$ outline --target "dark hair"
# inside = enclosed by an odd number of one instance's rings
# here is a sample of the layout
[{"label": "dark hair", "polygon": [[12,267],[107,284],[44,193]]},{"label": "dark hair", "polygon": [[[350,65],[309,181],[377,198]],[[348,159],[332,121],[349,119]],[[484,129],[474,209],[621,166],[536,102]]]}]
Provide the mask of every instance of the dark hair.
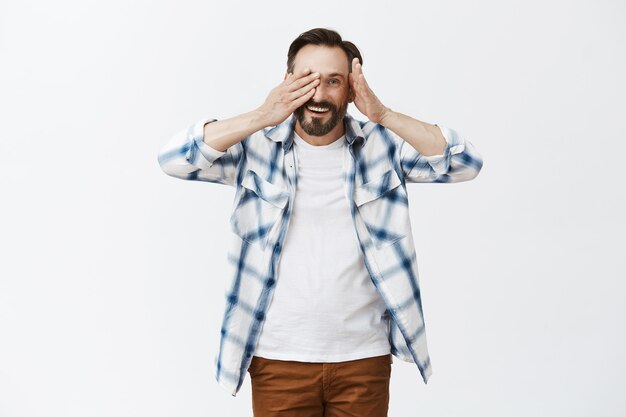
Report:
[{"label": "dark hair", "polygon": [[291,44],[288,51],[287,68],[287,72],[293,72],[295,57],[300,49],[309,44],[326,46],[331,47],[341,47],[347,55],[348,59],[348,73],[352,70],[351,66],[353,58],[357,57],[361,65],[363,65],[363,60],[359,49],[350,41],[343,40],[340,34],[334,30],[323,28],[315,28],[300,34]]}]

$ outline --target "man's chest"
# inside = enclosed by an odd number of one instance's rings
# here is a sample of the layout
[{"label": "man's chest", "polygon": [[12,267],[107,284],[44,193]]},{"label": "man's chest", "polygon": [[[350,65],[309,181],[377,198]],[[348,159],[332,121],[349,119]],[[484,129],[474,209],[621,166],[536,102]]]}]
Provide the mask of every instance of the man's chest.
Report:
[{"label": "man's chest", "polygon": [[272,229],[280,229],[281,225],[288,225],[293,215],[306,217],[313,222],[332,217],[358,216],[367,228],[368,236],[379,249],[405,236],[408,228],[408,201],[405,187],[398,172],[398,168],[389,152],[375,149],[352,150],[347,147],[340,154],[336,153],[331,161],[324,161],[317,158],[302,158],[293,147],[287,152],[273,150],[260,157],[260,153],[249,155],[243,169],[242,181],[237,190],[231,222],[234,226],[233,230],[246,240],[257,237],[268,237]]},{"label": "man's chest", "polygon": [[344,215],[350,216],[346,180],[346,155],[347,151],[344,146],[331,148],[317,148],[310,145],[304,146],[293,146],[295,166],[294,181],[295,186],[294,211],[293,215],[306,216],[312,220],[321,220],[325,217],[334,218]]}]

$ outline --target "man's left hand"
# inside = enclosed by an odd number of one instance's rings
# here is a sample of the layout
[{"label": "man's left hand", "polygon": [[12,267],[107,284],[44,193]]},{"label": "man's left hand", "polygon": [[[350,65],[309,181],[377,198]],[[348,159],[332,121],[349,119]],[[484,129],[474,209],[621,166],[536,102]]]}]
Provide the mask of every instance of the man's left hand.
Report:
[{"label": "man's left hand", "polygon": [[352,63],[352,71],[349,75],[350,86],[354,95],[354,103],[358,110],[370,120],[376,123],[380,123],[384,118],[387,113],[392,111],[385,106],[384,106],[371,89],[366,81],[358,58],[354,56]]}]

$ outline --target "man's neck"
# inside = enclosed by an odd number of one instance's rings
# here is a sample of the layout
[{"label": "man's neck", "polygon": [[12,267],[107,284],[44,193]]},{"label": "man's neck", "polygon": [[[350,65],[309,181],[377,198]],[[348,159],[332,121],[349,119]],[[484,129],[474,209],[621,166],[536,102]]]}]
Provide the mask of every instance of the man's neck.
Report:
[{"label": "man's neck", "polygon": [[306,133],[302,128],[299,121],[296,120],[295,129],[295,133],[301,138],[308,143],[314,146],[320,146],[327,145],[334,142],[345,134],[344,118],[335,127],[335,128],[325,135],[321,136],[313,136]]}]

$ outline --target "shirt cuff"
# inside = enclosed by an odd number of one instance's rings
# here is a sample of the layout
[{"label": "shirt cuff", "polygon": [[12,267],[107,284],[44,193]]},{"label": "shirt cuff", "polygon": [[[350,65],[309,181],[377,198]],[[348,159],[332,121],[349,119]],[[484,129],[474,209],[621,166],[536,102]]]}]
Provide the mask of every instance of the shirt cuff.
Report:
[{"label": "shirt cuff", "polygon": [[422,156],[431,166],[438,175],[443,175],[448,173],[450,169],[450,162],[452,155],[463,152],[464,148],[464,143],[456,131],[447,127],[436,124],[434,125],[439,127],[446,142],[446,145],[443,154],[427,156]]},{"label": "shirt cuff", "polygon": [[214,161],[225,154],[227,152],[217,150],[208,145],[203,141],[204,137],[204,127],[206,123],[217,121],[217,119],[211,118],[203,118],[194,124],[191,129],[192,141],[192,148],[190,148],[190,152],[196,153],[191,150],[195,147],[200,153],[201,157],[196,158],[195,163],[202,168],[208,168],[212,166]]},{"label": "shirt cuff", "polygon": [[444,158],[446,156],[443,154],[439,154],[437,155],[423,156],[423,158],[429,162],[436,162]]}]

